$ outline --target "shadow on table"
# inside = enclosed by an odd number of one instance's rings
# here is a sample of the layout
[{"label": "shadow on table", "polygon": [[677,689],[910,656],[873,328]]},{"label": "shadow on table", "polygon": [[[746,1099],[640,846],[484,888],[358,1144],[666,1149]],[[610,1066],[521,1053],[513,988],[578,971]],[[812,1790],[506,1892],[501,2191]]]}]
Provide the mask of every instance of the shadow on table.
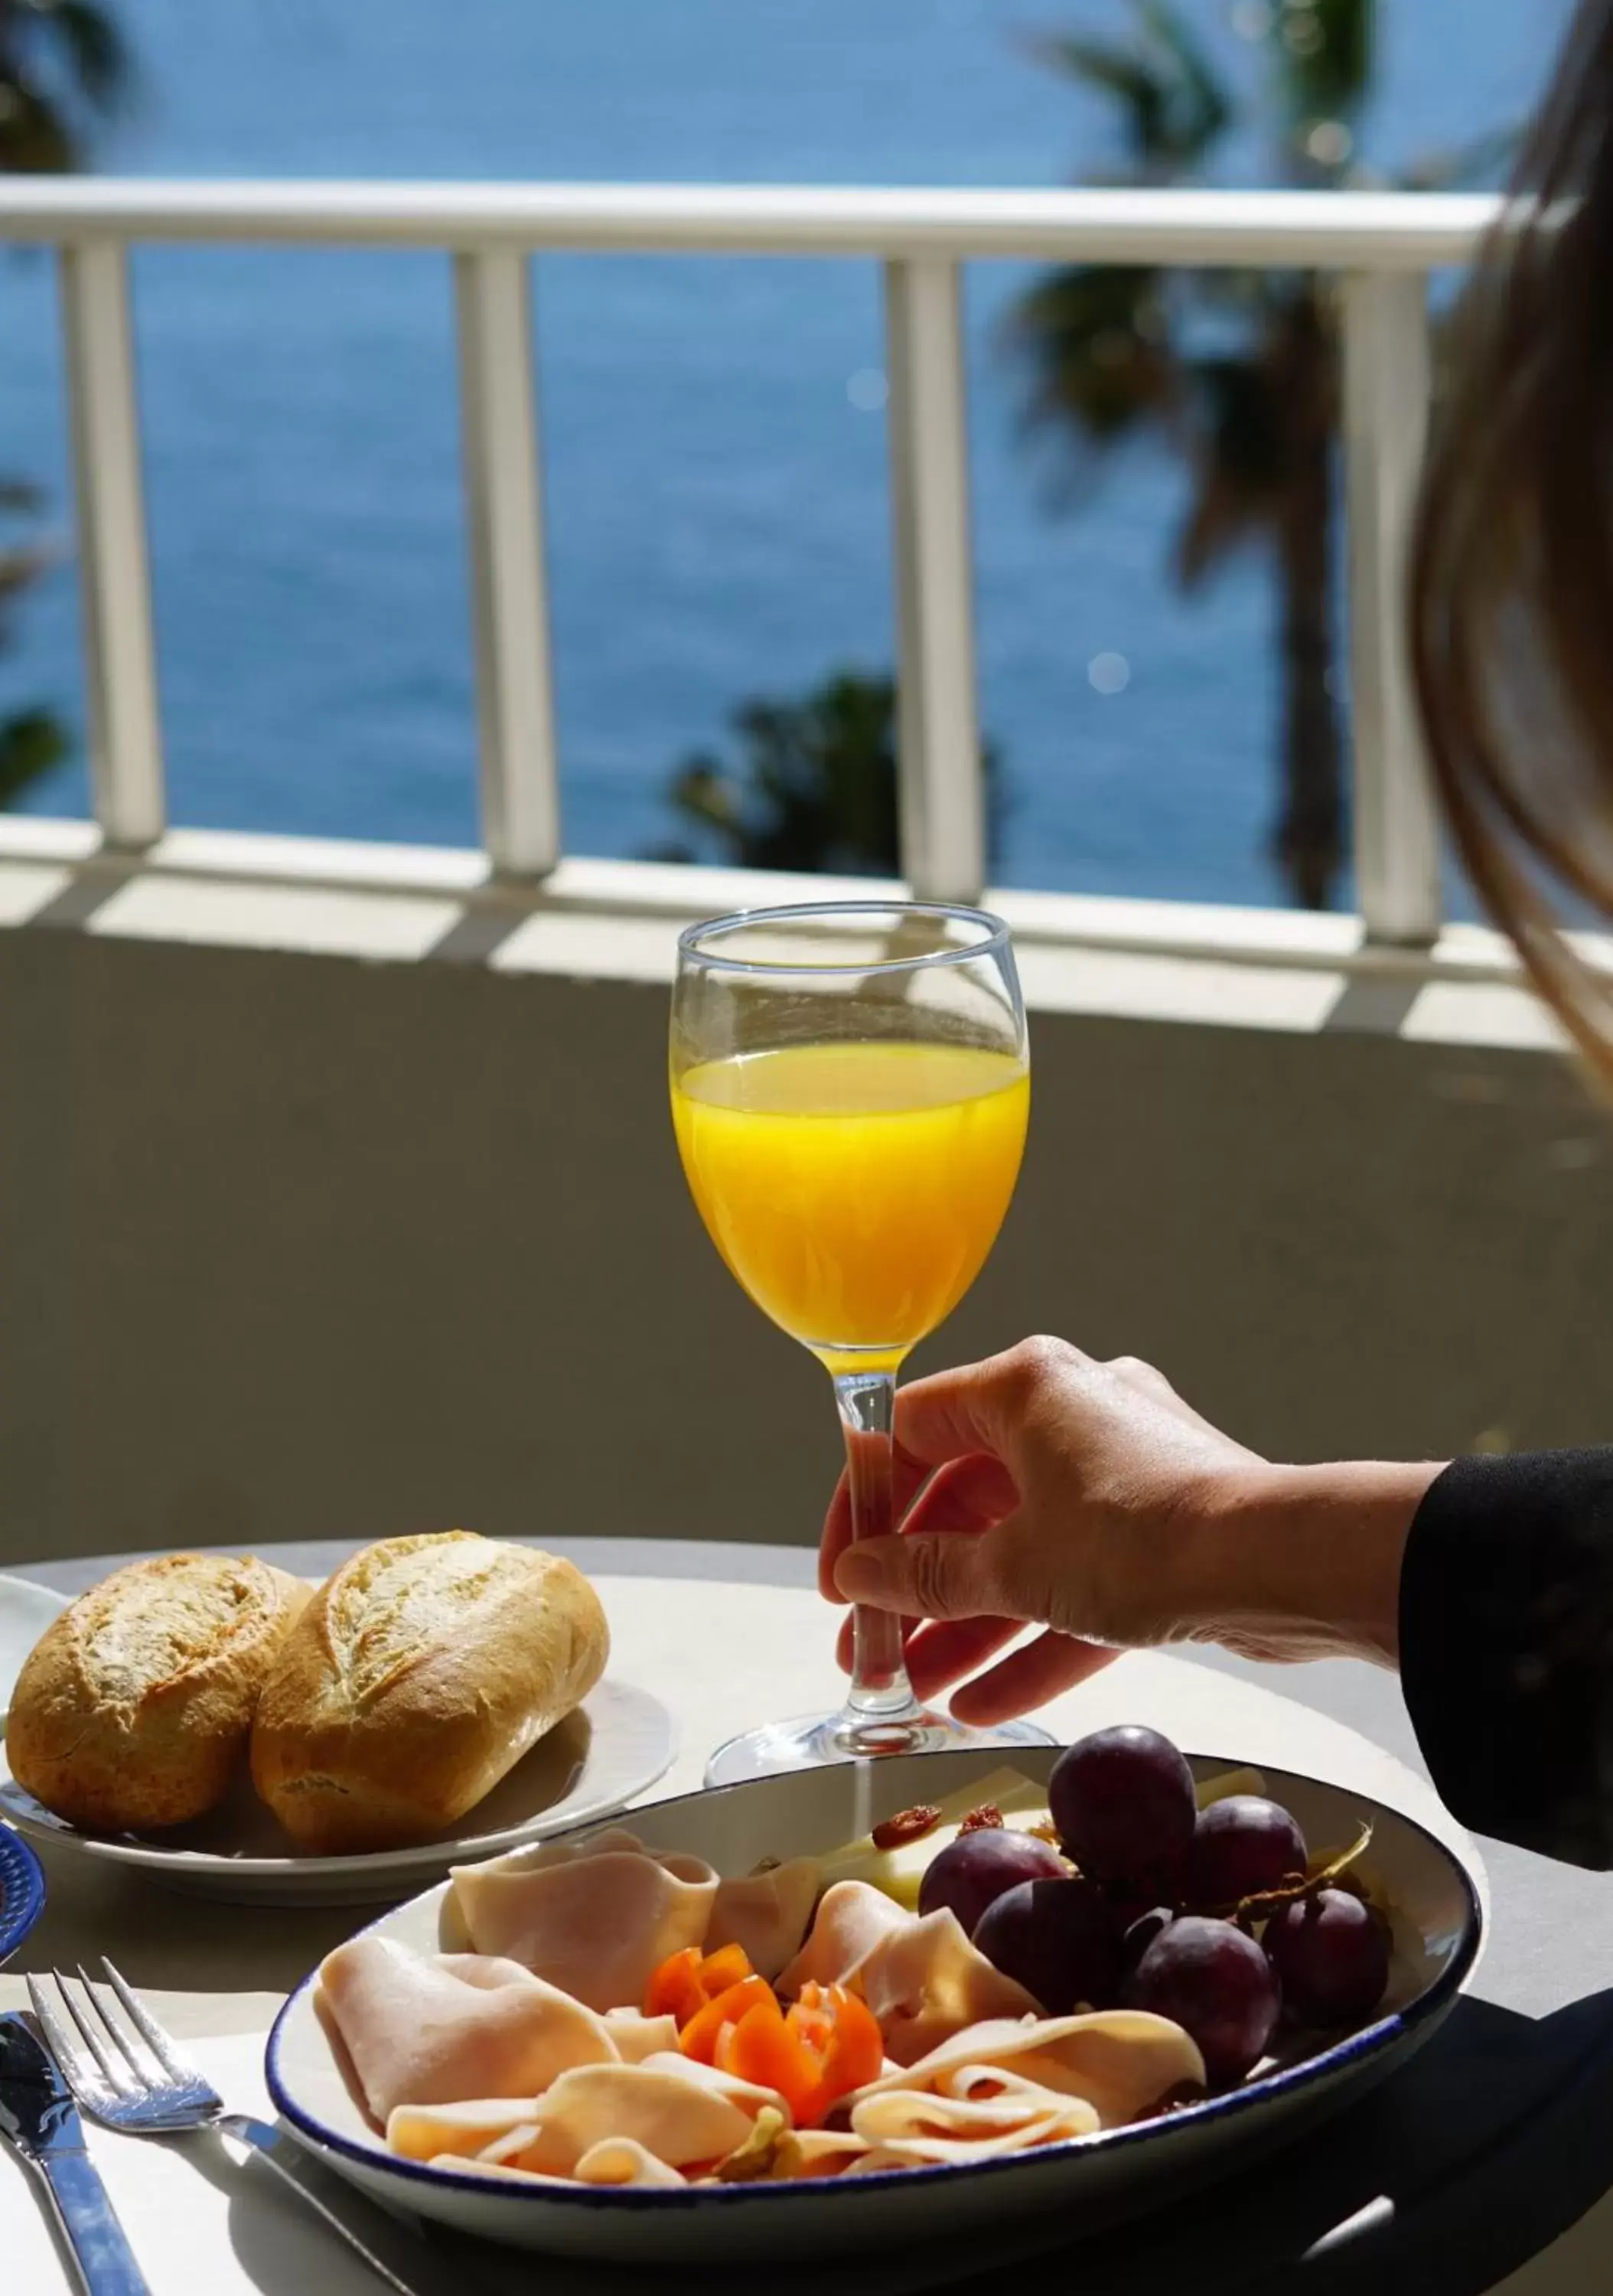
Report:
[{"label": "shadow on table", "polygon": [[[94,1966],[111,1939],[122,1975],[138,1988],[199,1993],[284,1995],[334,1947],[386,1909],[377,1906],[260,1907],[189,1897],[161,1888],[139,1872],[92,1863],[77,1851],[44,1840],[36,1842],[46,1874],[47,1901],[43,1917],[7,1970],[11,1976],[57,1967]],[[252,2009],[253,2021],[262,2022],[261,2006]]]},{"label": "shadow on table", "polygon": [[[1052,2267],[1085,2296],[1273,2296],[1297,2284],[1314,2296],[1370,2287],[1375,2296],[1478,2296],[1562,2233],[1613,2184],[1613,1991],[1589,1997],[1539,2021],[1465,1998],[1427,2048],[1383,2087],[1273,2157],[1268,2151],[1242,2172],[1081,2238],[1068,2218],[1001,2224],[973,2238],[851,2258],[716,2271],[587,2264],[504,2250],[446,2234],[431,2236],[433,2263],[451,2262],[464,2296],[621,2296],[700,2289],[704,2296],[750,2296],[765,2275],[768,2296],[822,2296],[827,2276],[839,2296],[907,2296],[945,2288],[969,2296],[1009,2289],[1009,2274]],[[309,2283],[276,2237],[275,2196],[242,2183],[232,2203],[232,2239],[263,2296],[309,2296]]]}]

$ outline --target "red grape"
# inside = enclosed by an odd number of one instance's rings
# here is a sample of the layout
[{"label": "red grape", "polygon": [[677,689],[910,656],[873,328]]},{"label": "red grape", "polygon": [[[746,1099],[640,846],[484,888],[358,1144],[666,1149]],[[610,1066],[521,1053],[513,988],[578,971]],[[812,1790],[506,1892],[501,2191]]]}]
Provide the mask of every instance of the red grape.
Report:
[{"label": "red grape", "polygon": [[1378,2006],[1388,1981],[1390,1950],[1386,1927],[1372,1908],[1347,1891],[1326,1888],[1313,1897],[1281,1907],[1265,1925],[1264,1948],[1281,1981],[1284,2000],[1290,2013],[1302,2023],[1326,2028],[1360,2021]]},{"label": "red grape", "polygon": [[1150,1945],[1122,1990],[1126,2005],[1169,2018],[1185,2029],[1200,2048],[1211,2085],[1227,2085],[1242,2078],[1262,2057],[1277,2021],[1281,1997],[1275,1971],[1258,1943],[1231,1923],[1198,1915],[1184,1915],[1173,1920]]},{"label": "red grape", "polygon": [[1065,1847],[1085,1877],[1102,1882],[1148,1883],[1150,1896],[1175,1897],[1191,1849],[1197,1811],[1192,1775],[1181,1752],[1162,1734],[1138,1726],[1118,1726],[1093,1734],[1065,1750],[1049,1776],[1049,1802],[1052,1816]]},{"label": "red grape", "polygon": [[1291,1816],[1278,1804],[1260,1797],[1238,1794],[1212,1804],[1198,1816],[1188,1866],[1187,1900],[1193,1907],[1208,1910],[1235,1906],[1241,1898],[1276,1888],[1286,1878],[1305,1873],[1307,1853],[1304,1837]]},{"label": "red grape", "polygon": [[1085,1880],[1071,1877],[1024,1882],[999,1895],[987,1909],[972,1934],[975,1946],[996,1968],[1025,1987],[1049,2016],[1067,2015],[1080,2003],[1097,2009],[1111,2004],[1120,1972],[1119,1937],[1109,1906],[1101,1892]]},{"label": "red grape", "polygon": [[927,1915],[946,1906],[954,1913],[967,1934],[971,1936],[986,1910],[996,1898],[1019,1883],[1042,1878],[1066,1878],[1069,1868],[1052,1845],[1028,1833],[1010,1828],[988,1827],[961,1834],[937,1855],[922,1875],[918,1901],[920,1915]]},{"label": "red grape", "polygon": [[1174,1910],[1167,1906],[1156,1906],[1142,1913],[1128,1923],[1122,1933],[1121,1952],[1121,1972],[1127,1977],[1136,1967],[1150,1947],[1175,1917]]}]

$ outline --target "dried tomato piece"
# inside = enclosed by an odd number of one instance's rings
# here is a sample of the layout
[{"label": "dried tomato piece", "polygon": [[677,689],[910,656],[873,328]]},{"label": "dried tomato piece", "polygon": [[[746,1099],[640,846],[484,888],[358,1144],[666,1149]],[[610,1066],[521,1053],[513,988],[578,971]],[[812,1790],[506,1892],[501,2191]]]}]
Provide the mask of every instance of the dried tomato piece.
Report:
[{"label": "dried tomato piece", "polygon": [[872,1828],[871,1838],[875,1848],[883,1850],[892,1849],[923,1837],[940,1822],[939,1806],[916,1805],[897,1813]]},{"label": "dried tomato piece", "polygon": [[1003,1813],[995,1805],[985,1804],[969,1812],[961,1822],[959,1828],[960,1836],[977,1831],[1003,1829],[1004,1822]]}]

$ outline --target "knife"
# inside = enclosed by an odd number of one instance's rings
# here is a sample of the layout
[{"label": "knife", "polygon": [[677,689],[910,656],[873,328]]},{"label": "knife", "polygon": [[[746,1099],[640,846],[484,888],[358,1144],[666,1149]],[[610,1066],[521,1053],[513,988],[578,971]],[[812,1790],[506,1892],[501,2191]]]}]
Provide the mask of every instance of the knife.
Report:
[{"label": "knife", "polygon": [[55,2063],[37,2036],[30,2021],[19,2014],[0,2015],[0,2135],[41,2180],[70,2249],[86,2296],[151,2296],[149,2285],[134,2258],[100,2174],[87,2154],[79,2115]]}]

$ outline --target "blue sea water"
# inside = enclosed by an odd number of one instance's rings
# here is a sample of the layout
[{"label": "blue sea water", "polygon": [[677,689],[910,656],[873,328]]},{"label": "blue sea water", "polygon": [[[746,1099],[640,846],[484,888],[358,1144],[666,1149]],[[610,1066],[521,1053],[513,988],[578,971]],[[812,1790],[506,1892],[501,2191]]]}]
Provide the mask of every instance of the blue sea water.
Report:
[{"label": "blue sea water", "polygon": [[[201,824],[449,842],[475,840],[475,768],[448,260],[424,255],[217,248],[142,250],[135,278],[172,817]],[[1046,184],[1113,158],[1104,109],[1035,64],[1028,37],[1049,28],[1117,29],[1119,0],[140,0],[121,12],[142,67],[138,102],[102,152],[104,167],[151,174]],[[643,853],[672,832],[663,788],[684,752],[716,742],[741,696],[798,691],[840,664],[888,665],[892,651],[889,545],[876,270],[852,263],[544,257],[536,269],[566,846],[593,855]],[[976,264],[967,280],[983,719],[1005,752],[1011,803],[1000,875],[1019,884],[1264,902],[1282,898],[1263,847],[1273,782],[1271,603],[1260,562],[1240,562],[1201,600],[1179,599],[1167,574],[1181,474],[1154,453],[1130,454],[1074,515],[1053,514],[1047,466],[1024,439],[1003,319],[1028,273]],[[1364,143],[1389,163],[1517,116],[1541,84],[1567,0],[1383,0],[1380,94]],[[45,259],[0,253],[0,468],[41,478],[65,521],[67,486],[53,278]],[[0,668],[0,706],[45,699],[82,721],[73,578],[65,563],[29,596]],[[34,811],[86,810],[81,761],[29,792]],[[1247,75],[1229,8],[1188,0],[1189,12]],[[1265,155],[1251,144],[1230,155],[1232,179],[1260,181]],[[1120,655],[1128,682],[1100,692],[1091,664]]]}]

